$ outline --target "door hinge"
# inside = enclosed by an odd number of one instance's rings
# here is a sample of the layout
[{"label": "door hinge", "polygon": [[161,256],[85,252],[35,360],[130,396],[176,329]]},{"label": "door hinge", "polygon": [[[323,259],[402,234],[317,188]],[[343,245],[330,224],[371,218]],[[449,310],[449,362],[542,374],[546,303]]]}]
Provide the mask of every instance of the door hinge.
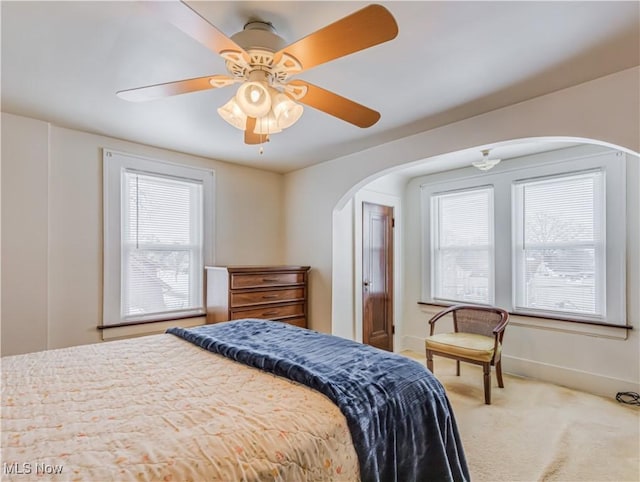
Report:
[{"label": "door hinge", "polygon": [[395,218],[392,218],[391,223],[392,228],[396,227],[395,226]]},{"label": "door hinge", "polygon": [[395,325],[392,325],[392,334],[395,335]]}]

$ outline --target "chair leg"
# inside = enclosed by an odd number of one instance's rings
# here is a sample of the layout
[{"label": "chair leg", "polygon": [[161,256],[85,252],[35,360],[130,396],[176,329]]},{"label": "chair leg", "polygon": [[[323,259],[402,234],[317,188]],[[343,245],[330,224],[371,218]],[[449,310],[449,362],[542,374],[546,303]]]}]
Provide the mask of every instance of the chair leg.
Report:
[{"label": "chair leg", "polygon": [[456,360],[456,375],[459,376],[460,376],[460,361],[458,360]]},{"label": "chair leg", "polygon": [[498,382],[498,386],[501,388],[504,388],[501,365],[501,360],[499,360],[496,364],[496,374]]},{"label": "chair leg", "polygon": [[427,367],[433,374],[433,356],[431,351],[430,350],[426,350],[426,359]]},{"label": "chair leg", "polygon": [[490,369],[491,365],[488,363],[483,363],[484,386],[485,400],[485,404],[491,404],[491,392],[490,373]]}]

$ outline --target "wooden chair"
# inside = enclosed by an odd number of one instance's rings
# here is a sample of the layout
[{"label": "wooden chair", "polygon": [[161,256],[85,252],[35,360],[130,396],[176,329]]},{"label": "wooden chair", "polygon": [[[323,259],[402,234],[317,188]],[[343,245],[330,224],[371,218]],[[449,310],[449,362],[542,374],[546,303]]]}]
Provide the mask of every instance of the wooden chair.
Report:
[{"label": "wooden chair", "polygon": [[[504,388],[501,365],[501,354],[504,331],[509,319],[509,315],[506,311],[499,308],[468,305],[457,305],[448,308],[437,314],[429,320],[430,330],[430,335],[425,341],[427,364],[428,369],[433,373],[433,354],[456,360],[456,375],[460,376],[460,361],[481,365],[483,367],[485,403],[490,405],[491,399],[490,366],[495,365],[499,388]],[[454,333],[434,334],[436,321],[450,313],[453,317]]]}]

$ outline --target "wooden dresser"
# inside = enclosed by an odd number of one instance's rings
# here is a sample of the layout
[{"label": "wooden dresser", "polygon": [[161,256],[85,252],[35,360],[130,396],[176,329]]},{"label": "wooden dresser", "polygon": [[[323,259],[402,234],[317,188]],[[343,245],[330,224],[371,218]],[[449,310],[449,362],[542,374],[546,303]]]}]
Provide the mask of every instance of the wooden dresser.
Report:
[{"label": "wooden dresser", "polygon": [[206,267],[206,322],[211,323],[246,318],[269,319],[288,323],[305,328],[307,327],[308,275],[309,266],[221,266],[219,267]]}]

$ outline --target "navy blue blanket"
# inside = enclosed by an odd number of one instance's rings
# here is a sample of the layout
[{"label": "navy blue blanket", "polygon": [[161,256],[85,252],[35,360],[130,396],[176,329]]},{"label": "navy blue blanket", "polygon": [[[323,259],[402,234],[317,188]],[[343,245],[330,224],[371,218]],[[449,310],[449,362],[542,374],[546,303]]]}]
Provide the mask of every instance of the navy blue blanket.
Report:
[{"label": "navy blue blanket", "polygon": [[248,319],[202,326],[192,329],[172,328],[167,331],[205,349],[243,363],[290,379],[308,386],[324,394],[338,406],[346,418],[360,465],[362,481],[426,481],[469,480],[469,475],[455,420],[443,387],[424,366],[407,358],[348,340],[272,321]]}]

